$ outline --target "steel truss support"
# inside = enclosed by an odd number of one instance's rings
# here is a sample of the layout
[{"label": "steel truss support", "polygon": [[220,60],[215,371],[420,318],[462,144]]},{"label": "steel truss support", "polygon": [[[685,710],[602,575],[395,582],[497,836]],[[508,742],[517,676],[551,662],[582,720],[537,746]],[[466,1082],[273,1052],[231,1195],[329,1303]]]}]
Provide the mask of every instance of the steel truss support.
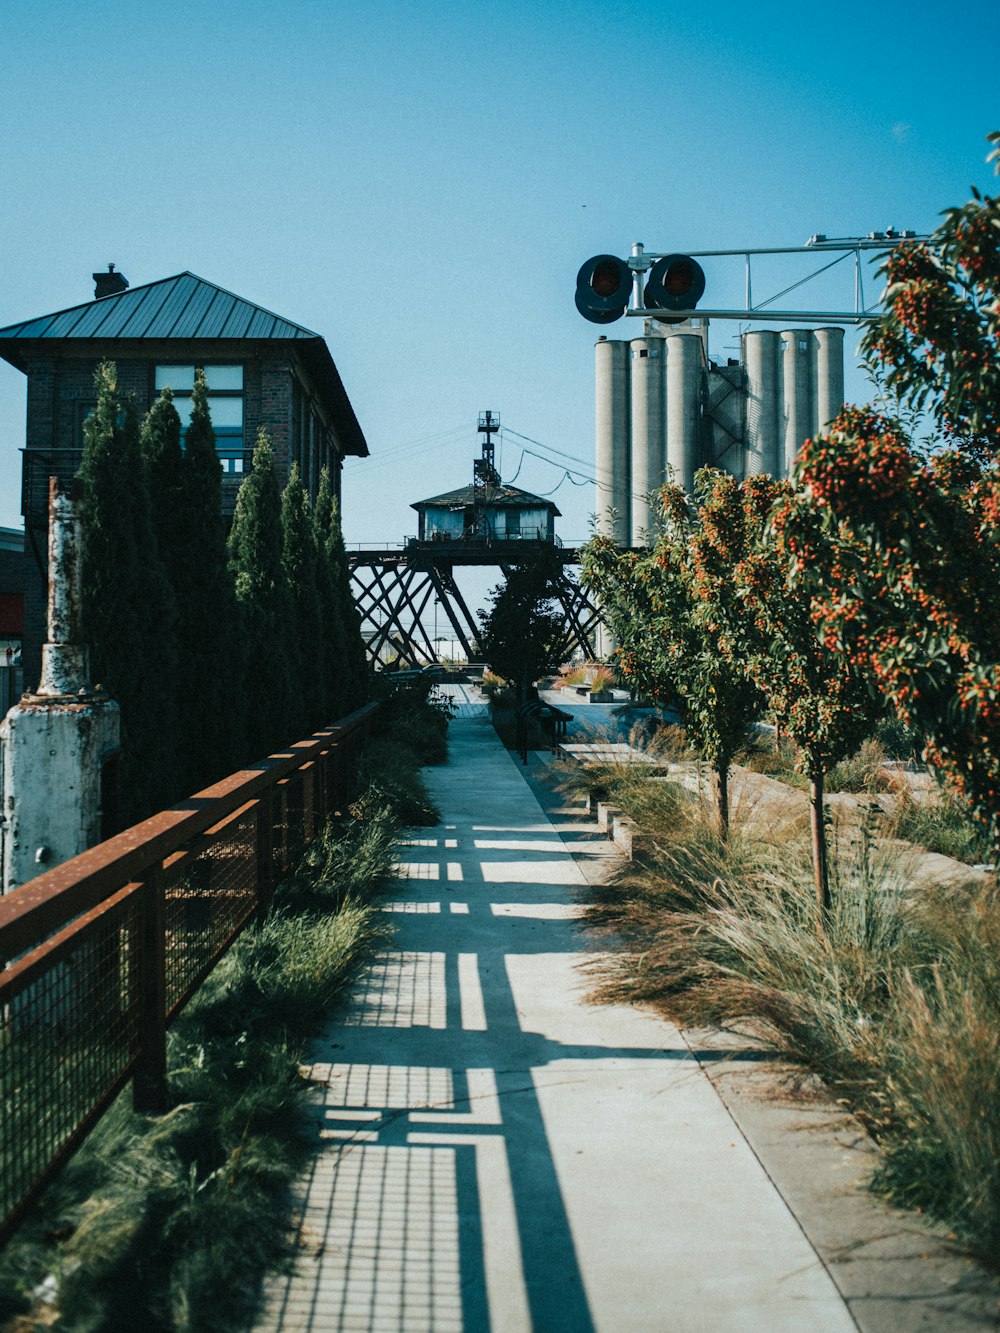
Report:
[{"label": "steel truss support", "polygon": [[[438,563],[423,554],[418,563],[411,563],[405,555],[366,556],[364,552],[351,554],[351,584],[370,663],[376,668],[393,659],[402,667],[416,669],[439,662],[437,647],[428,631],[427,613],[436,598],[456,640],[470,661],[477,659],[479,627],[454,577],[452,558]],[[595,658],[599,611],[569,569],[565,564],[556,597],[565,617],[564,655],[568,659],[578,650],[587,659]],[[506,579],[513,565],[497,562]]]}]

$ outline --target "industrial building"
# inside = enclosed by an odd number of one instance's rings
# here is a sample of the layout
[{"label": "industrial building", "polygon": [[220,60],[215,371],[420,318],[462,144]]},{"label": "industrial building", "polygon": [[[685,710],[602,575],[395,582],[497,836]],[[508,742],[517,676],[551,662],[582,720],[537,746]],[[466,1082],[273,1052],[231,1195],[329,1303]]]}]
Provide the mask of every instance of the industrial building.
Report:
[{"label": "industrial building", "polygon": [[645,546],[650,525],[650,494],[669,479],[691,491],[698,468],[716,465],[741,479],[756,473],[787,477],[804,441],[821,430],[842,409],[844,392],[843,328],[835,327],[748,331],[741,335],[741,357],[719,365],[708,356],[708,320],[697,318],[673,327],[647,318],[642,336],[626,341],[601,338],[596,345],[596,508],[598,529],[623,546]]}]

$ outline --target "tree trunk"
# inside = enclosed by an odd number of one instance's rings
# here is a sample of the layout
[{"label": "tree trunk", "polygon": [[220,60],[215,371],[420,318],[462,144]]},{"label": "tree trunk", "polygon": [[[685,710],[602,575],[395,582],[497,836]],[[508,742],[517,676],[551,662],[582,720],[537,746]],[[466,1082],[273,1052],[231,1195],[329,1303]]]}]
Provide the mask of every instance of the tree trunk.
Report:
[{"label": "tree trunk", "polygon": [[729,800],[729,780],[730,766],[727,760],[716,765],[717,801],[720,839],[724,842],[728,841],[730,819]]},{"label": "tree trunk", "polygon": [[823,800],[824,786],[824,773],[820,771],[810,776],[810,806],[812,847],[817,903],[817,932],[822,935],[831,904],[827,847]]}]

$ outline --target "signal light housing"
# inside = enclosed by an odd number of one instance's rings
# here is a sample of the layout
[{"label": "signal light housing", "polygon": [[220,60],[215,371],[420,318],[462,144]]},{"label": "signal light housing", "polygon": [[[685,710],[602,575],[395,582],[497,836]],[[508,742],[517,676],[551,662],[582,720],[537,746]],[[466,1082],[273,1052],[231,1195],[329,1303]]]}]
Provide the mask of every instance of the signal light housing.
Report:
[{"label": "signal light housing", "polygon": [[[671,254],[661,258],[654,263],[647,276],[644,293],[644,303],[647,308],[670,311],[690,310],[694,309],[705,290],[706,282],[704,271],[698,262],[689,256],[680,254]],[[669,317],[657,315],[658,319],[665,323],[682,323],[688,316]]]},{"label": "signal light housing", "polygon": [[583,264],[578,273],[575,302],[579,313],[589,321],[600,324],[607,324],[623,316],[632,291],[632,272],[624,261],[615,256],[605,254],[594,256]]}]

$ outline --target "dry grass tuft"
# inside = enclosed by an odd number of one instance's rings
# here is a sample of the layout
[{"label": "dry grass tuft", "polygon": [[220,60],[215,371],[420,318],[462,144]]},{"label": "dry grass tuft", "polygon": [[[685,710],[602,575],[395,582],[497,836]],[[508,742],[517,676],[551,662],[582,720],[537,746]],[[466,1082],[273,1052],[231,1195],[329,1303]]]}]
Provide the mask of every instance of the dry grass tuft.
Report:
[{"label": "dry grass tuft", "polygon": [[1000,911],[995,888],[910,892],[907,859],[876,837],[879,815],[863,809],[860,823],[836,825],[833,837],[833,911],[823,936],[817,936],[808,845],[789,827],[755,835],[752,824],[736,820],[727,844],[720,843],[710,805],[633,774],[618,790],[619,801],[651,836],[656,851],[642,864],[629,863],[613,884],[599,891],[588,912],[592,926],[620,937],[625,948],[599,965],[597,998],[651,1002],[682,1025],[735,1027],[749,1032],[816,1073],[849,1102],[886,1148],[876,1186],[900,1202],[925,1209],[947,1221],[981,1257],[996,1265],[1000,1251]]}]

